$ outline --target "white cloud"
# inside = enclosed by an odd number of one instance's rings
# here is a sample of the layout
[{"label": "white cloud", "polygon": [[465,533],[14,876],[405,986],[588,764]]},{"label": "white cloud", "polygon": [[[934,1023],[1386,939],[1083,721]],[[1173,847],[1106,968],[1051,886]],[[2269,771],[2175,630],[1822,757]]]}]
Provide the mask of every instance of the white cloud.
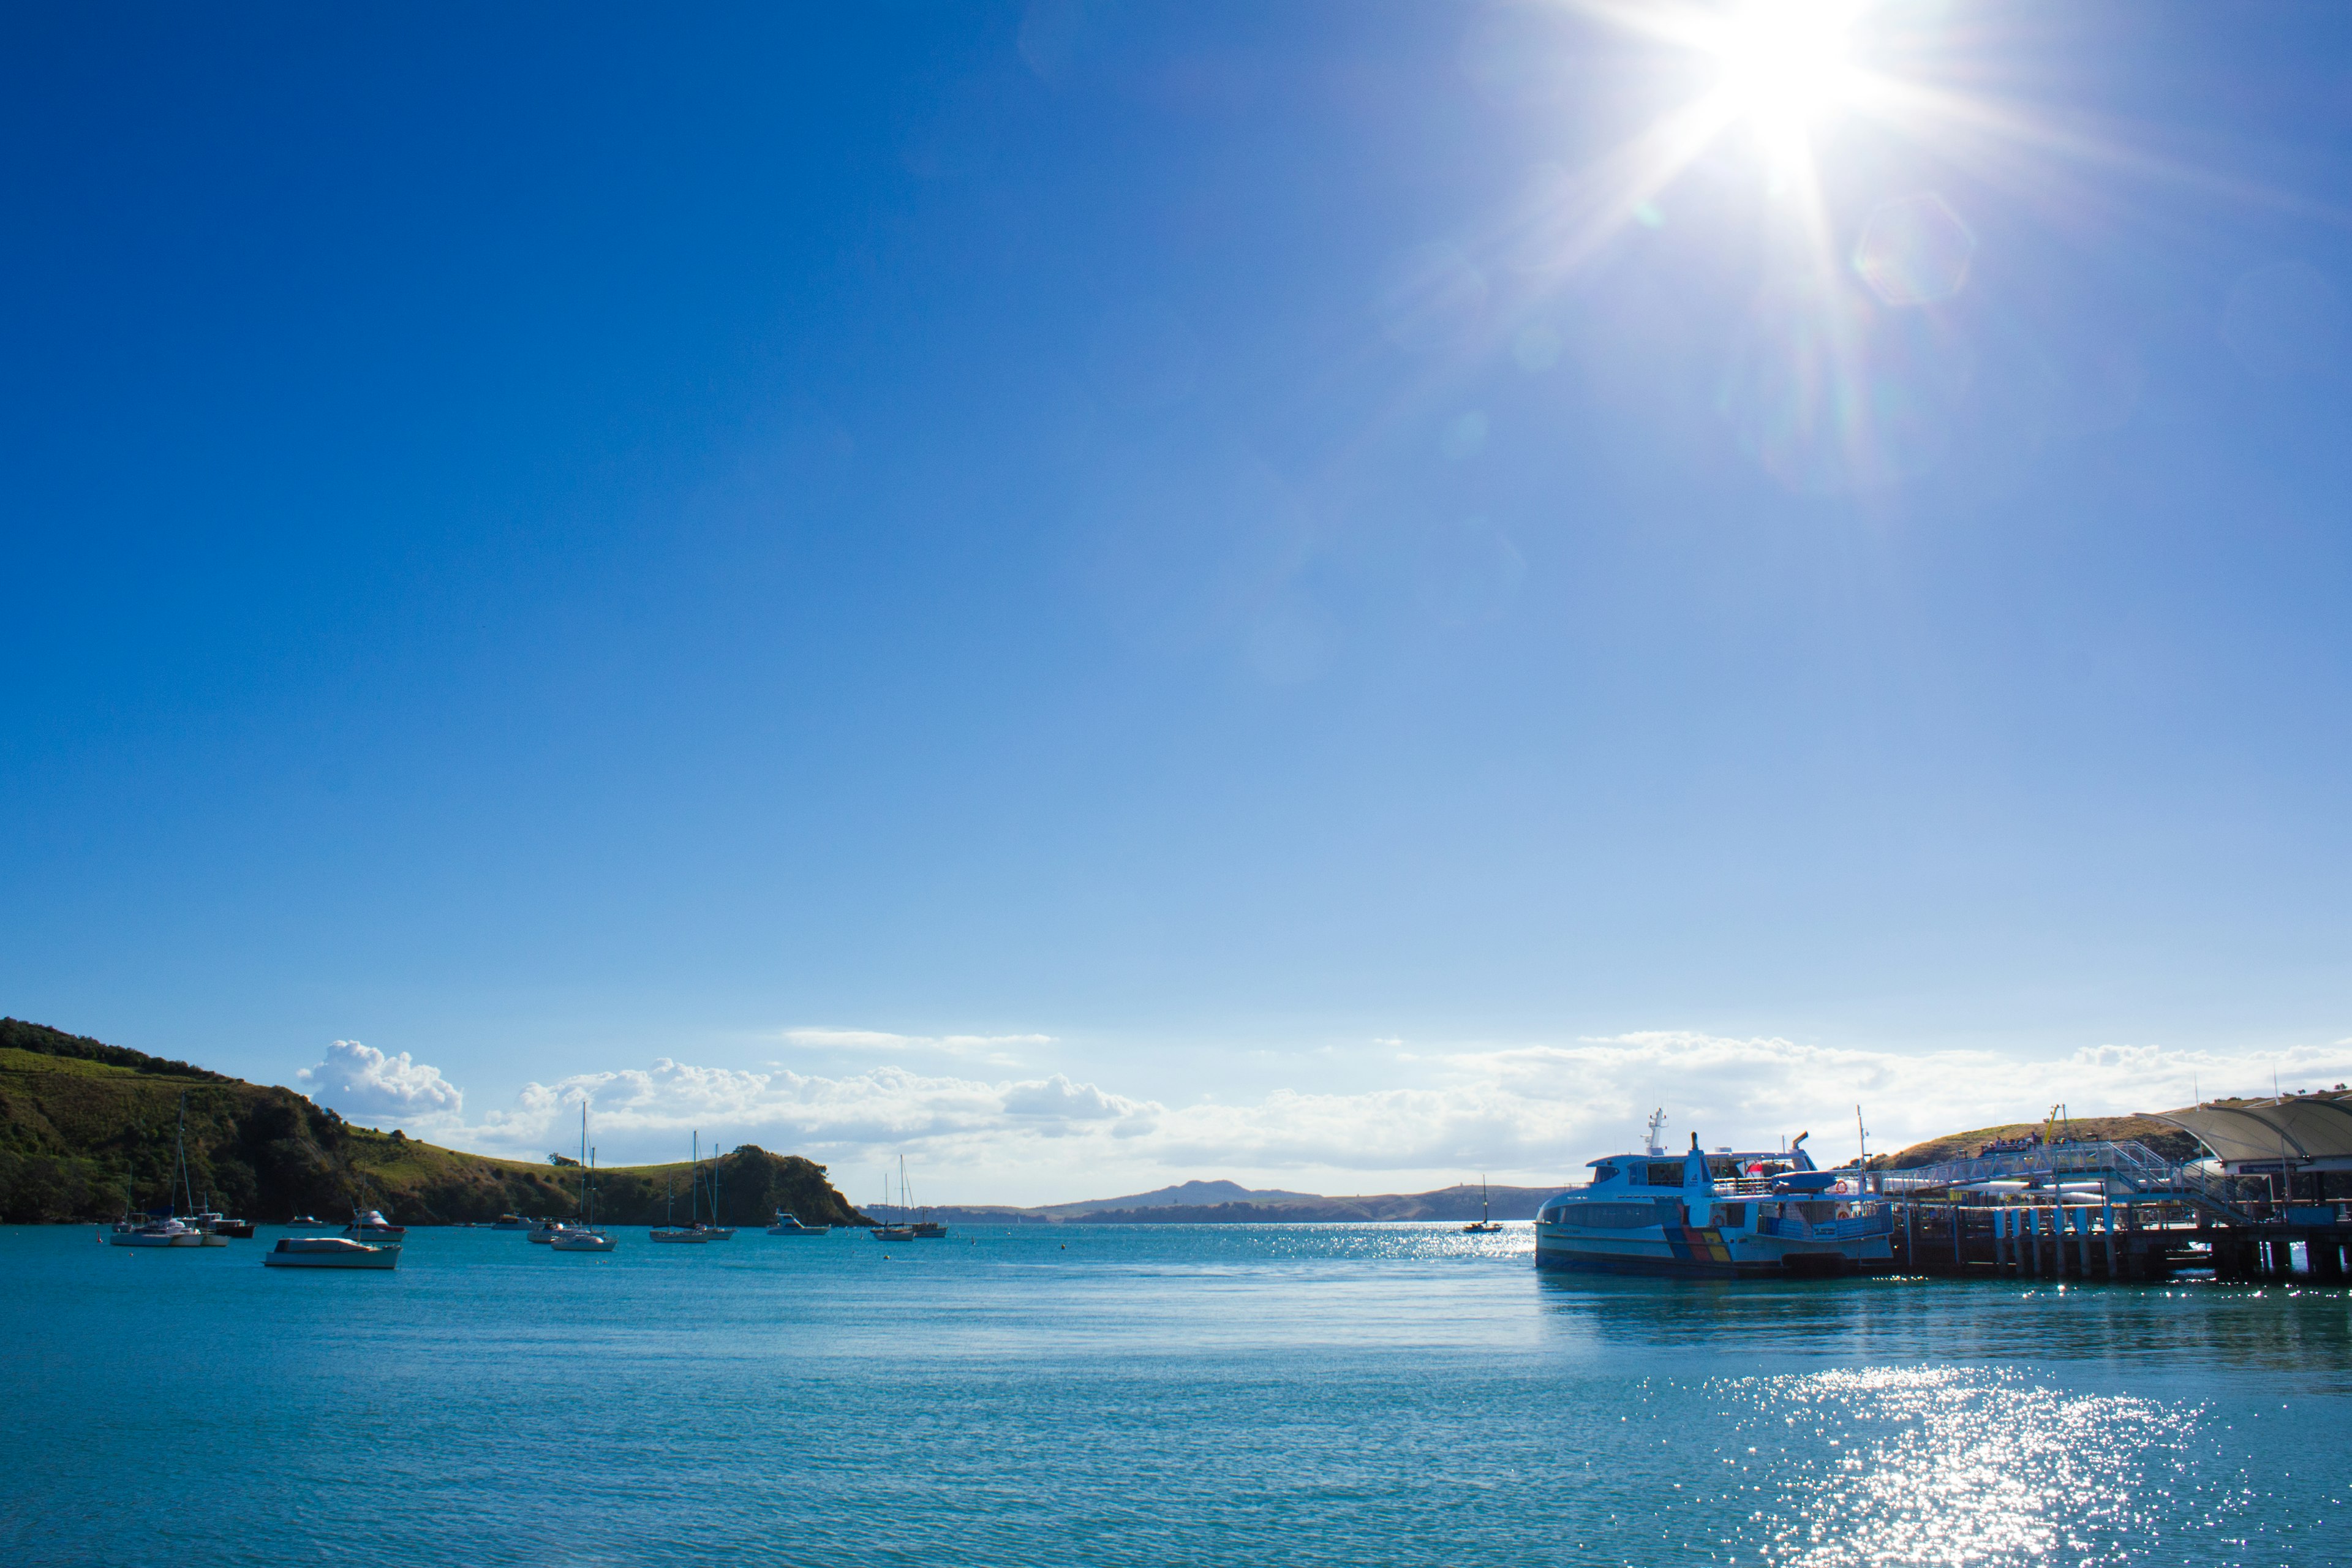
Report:
[{"label": "white cloud", "polygon": [[406,1051],[394,1058],[357,1041],[335,1040],[328,1048],[324,1061],[296,1075],[310,1099],[348,1117],[364,1121],[406,1116],[429,1121],[455,1118],[463,1112],[463,1093],[434,1067],[414,1061]]},{"label": "white cloud", "polygon": [[916,1036],[873,1030],[804,1026],[783,1030],[783,1039],[793,1045],[813,1050],[887,1052],[930,1052],[961,1058],[978,1059],[995,1066],[1011,1067],[1021,1065],[1010,1047],[1056,1044],[1055,1037],[1040,1034]]},{"label": "white cloud", "polygon": [[[2056,1100],[2081,1116],[2172,1107],[2201,1094],[2268,1093],[2273,1069],[2286,1089],[2318,1087],[2352,1078],[2352,1042],[2234,1054],[2109,1044],[2034,1061],[1987,1050],[1893,1051],[1673,1031],[1570,1041],[1434,1051],[1392,1069],[1414,1081],[1361,1091],[1289,1087],[1246,1100],[1207,1099],[1173,1107],[1066,1076],[980,1078],[887,1065],[829,1075],[704,1067],[661,1058],[644,1069],[586,1073],[525,1086],[509,1106],[467,1124],[457,1091],[434,1068],[342,1041],[304,1079],[341,1110],[405,1118],[408,1130],[467,1149],[530,1157],[566,1143],[583,1098],[593,1103],[593,1138],[614,1163],[682,1157],[696,1130],[708,1144],[750,1143],[818,1159],[853,1187],[903,1155],[928,1173],[934,1201],[1040,1202],[1108,1195],[1197,1175],[1331,1192],[1419,1190],[1484,1172],[1503,1182],[1539,1185],[1572,1178],[1585,1160],[1632,1147],[1651,1109],[1665,1109],[1672,1141],[1759,1147],[1809,1130],[1824,1156],[1850,1155],[1857,1102],[1881,1152],[1944,1132],[2038,1118]],[[1300,1058],[1297,1071],[1320,1075],[1318,1058]]]}]

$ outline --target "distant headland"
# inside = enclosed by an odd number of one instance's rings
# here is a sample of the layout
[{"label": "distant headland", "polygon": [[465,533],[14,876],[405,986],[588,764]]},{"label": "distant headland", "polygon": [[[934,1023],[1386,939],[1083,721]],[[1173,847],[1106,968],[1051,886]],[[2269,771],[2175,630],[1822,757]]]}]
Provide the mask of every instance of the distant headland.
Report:
[{"label": "distant headland", "polygon": [[[187,1152],[196,1195],[242,1216],[270,1223],[296,1214],[347,1215],[362,1184],[372,1201],[410,1225],[487,1221],[506,1214],[571,1215],[578,1199],[576,1171],[468,1153],[352,1124],[289,1089],[263,1086],[35,1024],[0,1018],[0,1224],[90,1221],[121,1213],[127,1194],[140,1208],[169,1202],[178,1105],[185,1093]],[[762,1222],[779,1207],[812,1225],[862,1225],[867,1220],[827,1181],[825,1168],[800,1156],[773,1154],[747,1144],[719,1160],[720,1197],[730,1223]],[[685,1163],[604,1169],[596,1173],[596,1217],[620,1225],[660,1224],[674,1191],[681,1219],[690,1180]]]}]

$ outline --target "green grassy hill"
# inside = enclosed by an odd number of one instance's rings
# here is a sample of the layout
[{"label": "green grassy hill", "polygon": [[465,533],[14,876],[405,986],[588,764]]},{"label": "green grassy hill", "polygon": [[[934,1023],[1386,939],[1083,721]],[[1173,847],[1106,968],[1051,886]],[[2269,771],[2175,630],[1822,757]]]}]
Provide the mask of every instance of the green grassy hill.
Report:
[{"label": "green grassy hill", "polygon": [[[140,1208],[169,1204],[177,1110],[185,1095],[187,1150],[197,1198],[212,1194],[222,1210],[267,1222],[302,1213],[344,1215],[362,1187],[394,1218],[413,1225],[493,1219],[502,1212],[570,1216],[576,1211],[577,1171],[467,1153],[353,1125],[287,1089],[258,1085],[12,1018],[0,1020],[0,1223],[37,1223],[110,1217],[123,1209],[126,1192]],[[812,1223],[860,1223],[862,1218],[811,1161],[744,1146],[717,1162],[723,1217],[730,1223],[762,1222],[780,1206]],[[598,1218],[623,1225],[661,1223],[669,1190],[683,1219],[690,1176],[683,1163],[597,1172]]]}]

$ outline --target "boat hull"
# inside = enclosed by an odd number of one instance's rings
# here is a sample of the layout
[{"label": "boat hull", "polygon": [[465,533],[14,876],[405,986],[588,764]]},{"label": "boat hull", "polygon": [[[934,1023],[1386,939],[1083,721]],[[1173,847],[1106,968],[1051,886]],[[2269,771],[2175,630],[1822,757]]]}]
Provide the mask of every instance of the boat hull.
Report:
[{"label": "boat hull", "polygon": [[615,1244],[614,1239],[608,1236],[582,1233],[557,1237],[549,1244],[552,1252],[604,1253],[614,1251]]},{"label": "boat hull", "polygon": [[262,1257],[265,1267],[385,1270],[396,1268],[402,1248],[397,1245],[369,1245],[354,1243],[338,1247],[313,1242],[280,1242],[277,1248]]},{"label": "boat hull", "polygon": [[1891,1248],[1885,1234],[1804,1241],[1679,1225],[1604,1236],[1549,1224],[1538,1225],[1536,1260],[1538,1268],[1602,1273],[1718,1279],[1773,1279],[1832,1276],[1868,1272],[1891,1261]]}]

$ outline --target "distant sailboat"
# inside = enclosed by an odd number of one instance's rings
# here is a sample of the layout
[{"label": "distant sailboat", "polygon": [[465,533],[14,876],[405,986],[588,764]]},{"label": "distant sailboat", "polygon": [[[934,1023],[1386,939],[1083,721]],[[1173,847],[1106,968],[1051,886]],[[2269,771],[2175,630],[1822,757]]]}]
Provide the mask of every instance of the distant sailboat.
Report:
[{"label": "distant sailboat", "polygon": [[720,1223],[720,1204],[719,1183],[721,1156],[715,1145],[710,1175],[710,1186],[712,1204],[712,1218],[707,1227],[712,1241],[732,1240],[736,1233],[736,1228]]},{"label": "distant sailboat", "polygon": [[1501,1224],[1491,1219],[1486,1180],[1482,1173],[1481,1185],[1482,1193],[1482,1215],[1480,1220],[1465,1225],[1463,1228],[1463,1234],[1484,1234],[1500,1232],[1503,1228]]},{"label": "distant sailboat", "polygon": [[[886,1219],[870,1227],[870,1233],[875,1239],[885,1242],[913,1239],[913,1232],[910,1226],[899,1222]],[[885,1167],[884,1197],[879,1208],[886,1211],[895,1207],[903,1207],[903,1204],[894,1206],[890,1201],[891,1192],[889,1169]],[[902,1168],[900,1197],[904,1198],[902,1157]]]},{"label": "distant sailboat", "polygon": [[[653,1229],[648,1235],[652,1242],[673,1244],[703,1244],[724,1237],[715,1235],[712,1227],[700,1223],[698,1213],[698,1203],[700,1188],[698,1135],[697,1131],[693,1149],[690,1182],[690,1220],[688,1227],[677,1227],[672,1222]],[[666,1203],[666,1220],[669,1218]]]},{"label": "distant sailboat", "polygon": [[185,1092],[179,1097],[178,1129],[175,1137],[175,1162],[171,1192],[163,1210],[148,1212],[143,1223],[133,1223],[128,1181],[126,1186],[126,1210],[108,1238],[112,1245],[133,1247],[226,1247],[226,1237],[213,1232],[200,1223],[189,1223],[176,1217],[173,1201],[184,1192],[192,1216],[197,1213],[184,1148]]},{"label": "distant sailboat", "polygon": [[582,1174],[579,1204],[580,1225],[563,1227],[549,1243],[551,1251],[594,1253],[612,1252],[615,1246],[614,1238],[594,1225],[593,1212],[593,1190],[590,1184],[593,1156],[587,1142],[587,1103],[583,1098],[582,1108]]}]

